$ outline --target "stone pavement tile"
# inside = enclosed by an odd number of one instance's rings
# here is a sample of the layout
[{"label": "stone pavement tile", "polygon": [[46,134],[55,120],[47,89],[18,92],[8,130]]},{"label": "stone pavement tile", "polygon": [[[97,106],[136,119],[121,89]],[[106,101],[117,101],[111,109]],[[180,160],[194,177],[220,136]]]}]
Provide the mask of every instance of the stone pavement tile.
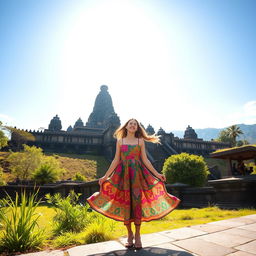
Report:
[{"label": "stone pavement tile", "polygon": [[239,228],[247,230],[256,231],[256,223],[252,224],[246,225],[239,227]]},{"label": "stone pavement tile", "polygon": [[172,242],[172,243],[189,251],[193,253],[195,253],[201,256],[223,256],[228,254],[229,253],[235,252],[235,250],[231,248],[226,247],[213,243],[209,242],[199,238],[189,238],[191,239],[187,239],[179,241]]},{"label": "stone pavement tile", "polygon": [[51,250],[53,251],[48,250],[47,251],[35,252],[33,253],[21,254],[18,256],[26,256],[24,255],[29,256],[64,256],[64,251],[58,250]]},{"label": "stone pavement tile", "polygon": [[237,217],[239,218],[232,218],[227,220],[229,221],[236,222],[240,222],[244,224],[249,224],[256,223],[256,219],[247,218],[241,217]]},{"label": "stone pavement tile", "polygon": [[255,254],[253,254],[241,251],[237,251],[237,252],[226,255],[227,256],[255,256]]},{"label": "stone pavement tile", "polygon": [[[151,234],[145,234],[141,235],[141,238],[143,247],[151,246],[153,245],[157,245],[162,243],[166,243],[169,242],[174,241],[174,239],[163,235],[158,233],[153,233]],[[118,240],[124,245],[127,240],[127,238],[125,237],[123,237]]]},{"label": "stone pavement tile", "polygon": [[[150,247],[153,248],[158,248],[160,250],[161,248],[163,253],[162,255],[169,255],[188,256],[190,255],[197,256],[196,254],[193,254],[185,250],[184,249],[174,245],[175,244],[169,243],[165,243],[157,246]],[[166,253],[164,254],[164,250],[166,250]]]},{"label": "stone pavement tile", "polygon": [[102,255],[105,253],[109,253],[106,255],[114,255],[113,252],[113,251],[125,249],[123,245],[116,241],[106,241],[108,242],[103,242],[91,244],[83,245],[74,247],[67,250],[69,256],[76,256],[95,255]]},{"label": "stone pavement tile", "polygon": [[[113,252],[105,253],[97,253],[97,247],[95,250],[95,253],[90,254],[86,254],[78,255],[76,256],[115,256],[117,255]],[[123,254],[126,255],[128,254]]]},{"label": "stone pavement tile", "polygon": [[242,217],[244,218],[248,218],[252,219],[256,221],[256,214],[252,214],[254,215],[248,215]]},{"label": "stone pavement tile", "polygon": [[221,221],[210,222],[209,225],[216,225],[230,227],[228,228],[236,227],[244,225],[243,223],[235,221],[223,220],[219,220]]},{"label": "stone pavement tile", "polygon": [[202,239],[206,241],[211,242],[227,247],[232,247],[244,244],[254,239],[250,238],[237,235],[226,233],[221,232],[217,232],[217,233],[208,234],[206,235],[200,236],[200,239]]},{"label": "stone pavement tile", "polygon": [[256,239],[256,231],[254,231],[243,229],[239,227],[240,228],[233,228],[222,231],[220,232],[226,234],[224,233],[230,234],[237,235],[250,238],[255,239]]},{"label": "stone pavement tile", "polygon": [[185,228],[174,229],[172,230],[159,232],[159,234],[162,234],[171,238],[180,240],[181,239],[185,239],[193,237],[203,235],[208,233],[205,232],[200,230],[192,229],[194,228],[183,227]]},{"label": "stone pavement tile", "polygon": [[254,254],[256,254],[256,240],[251,242],[250,242],[246,244],[235,247],[235,249],[243,251]]},{"label": "stone pavement tile", "polygon": [[224,230],[228,229],[230,228],[225,226],[221,226],[210,224],[212,225],[208,224],[203,224],[199,225],[191,226],[190,228],[199,230],[204,231],[208,233],[211,233]]},{"label": "stone pavement tile", "polygon": [[113,252],[118,256],[198,256],[195,254],[191,254],[193,253],[188,252],[183,249],[171,244],[172,243],[167,243],[163,244],[151,247],[143,247],[143,249],[137,251],[133,250],[129,250],[125,251],[123,250]]},{"label": "stone pavement tile", "polygon": [[174,241],[176,239],[174,239],[170,237],[165,236],[160,233],[154,233],[152,234],[147,234],[141,235],[141,239],[142,241],[143,247],[151,246]]}]

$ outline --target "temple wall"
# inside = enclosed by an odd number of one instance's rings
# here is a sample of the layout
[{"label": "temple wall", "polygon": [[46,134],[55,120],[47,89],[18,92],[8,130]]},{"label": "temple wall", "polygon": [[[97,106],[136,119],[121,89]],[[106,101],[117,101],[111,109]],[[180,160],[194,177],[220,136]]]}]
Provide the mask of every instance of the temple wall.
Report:
[{"label": "temple wall", "polygon": [[[27,143],[30,145],[35,145],[42,148],[45,152],[67,153],[104,155],[110,162],[114,158],[116,147],[116,141],[113,137],[113,134],[117,127],[115,126],[111,126],[106,130],[90,128],[79,128],[75,131],[71,132],[61,131],[53,131],[47,130],[44,132],[29,131],[35,136],[35,141]],[[185,152],[204,156],[208,156],[209,154],[217,149],[227,148],[229,145],[225,143],[220,143],[213,141],[204,141],[201,139],[179,139],[171,134],[161,133],[161,144],[146,143],[147,154],[154,167],[160,172],[162,169],[165,159],[174,154]]]}]

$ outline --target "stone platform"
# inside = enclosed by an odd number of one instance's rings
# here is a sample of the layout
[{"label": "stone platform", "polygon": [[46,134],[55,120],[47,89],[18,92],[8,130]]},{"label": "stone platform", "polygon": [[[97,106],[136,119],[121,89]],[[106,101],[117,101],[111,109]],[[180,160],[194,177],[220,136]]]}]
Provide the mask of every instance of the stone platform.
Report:
[{"label": "stone platform", "polygon": [[206,224],[187,227],[149,234],[142,235],[142,239],[143,249],[138,251],[125,249],[124,244],[127,238],[121,238],[117,240],[85,245],[77,246],[64,251],[57,250],[48,252],[46,251],[35,253],[23,254],[23,256],[79,256],[128,256],[133,255],[144,256],[189,256],[193,255],[198,256],[256,256],[256,214],[246,216],[213,222]]}]

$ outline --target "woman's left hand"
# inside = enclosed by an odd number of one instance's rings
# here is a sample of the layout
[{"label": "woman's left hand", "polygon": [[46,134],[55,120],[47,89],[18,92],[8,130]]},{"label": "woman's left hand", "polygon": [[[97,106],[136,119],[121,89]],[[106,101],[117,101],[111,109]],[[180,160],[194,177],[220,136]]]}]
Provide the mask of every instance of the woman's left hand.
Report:
[{"label": "woman's left hand", "polygon": [[166,182],[166,177],[162,174],[160,174],[156,177],[159,178],[162,182]]}]

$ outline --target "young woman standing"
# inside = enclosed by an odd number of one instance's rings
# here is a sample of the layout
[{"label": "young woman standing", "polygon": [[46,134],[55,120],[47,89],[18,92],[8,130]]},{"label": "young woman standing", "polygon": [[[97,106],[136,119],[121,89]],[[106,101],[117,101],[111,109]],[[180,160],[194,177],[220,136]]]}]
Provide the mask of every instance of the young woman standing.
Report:
[{"label": "young woman standing", "polygon": [[[126,226],[128,234],[127,243],[124,245],[128,248],[142,249],[140,233],[141,223],[162,218],[178,206],[180,200],[176,197],[167,193],[164,183],[166,179],[164,175],[157,172],[146,156],[145,141],[159,143],[159,137],[154,135],[149,135],[139,123],[136,119],[130,119],[124,125],[117,129],[114,135],[117,139],[115,156],[109,168],[104,176],[99,179],[100,191],[95,193],[87,199],[91,207],[100,213],[115,220],[124,222]],[[135,236],[134,236],[131,225],[134,221],[135,229]]]}]

